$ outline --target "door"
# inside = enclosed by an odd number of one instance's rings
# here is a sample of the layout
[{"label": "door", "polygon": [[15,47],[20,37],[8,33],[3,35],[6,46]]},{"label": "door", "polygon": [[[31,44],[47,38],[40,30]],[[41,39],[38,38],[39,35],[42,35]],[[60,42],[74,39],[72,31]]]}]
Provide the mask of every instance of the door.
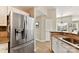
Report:
[{"label": "door", "polygon": [[10,31],[11,29],[10,36],[10,47],[14,47],[20,44],[22,44],[26,42],[26,40],[24,38],[24,33],[25,35],[24,28],[24,15],[19,14],[15,12],[11,12],[10,17],[11,22],[10,23],[11,26]]},{"label": "door", "polygon": [[33,18],[28,16],[27,19],[27,41],[33,40],[34,39],[34,35],[33,37],[34,34],[34,30],[33,32],[34,28],[34,19]]},{"label": "door", "polygon": [[52,38],[52,42],[53,40],[52,44],[52,48],[55,53],[57,53],[59,49],[58,46],[58,39],[53,37]]}]

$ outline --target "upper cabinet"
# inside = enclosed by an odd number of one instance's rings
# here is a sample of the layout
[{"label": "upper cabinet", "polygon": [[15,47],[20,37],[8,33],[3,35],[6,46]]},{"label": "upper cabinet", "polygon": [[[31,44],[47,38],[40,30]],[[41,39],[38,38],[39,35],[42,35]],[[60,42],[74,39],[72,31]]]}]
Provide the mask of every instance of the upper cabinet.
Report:
[{"label": "upper cabinet", "polygon": [[71,25],[72,23],[72,15],[67,15],[69,16],[58,17],[57,20],[57,31],[61,31],[72,32],[71,28],[72,29]]},{"label": "upper cabinet", "polygon": [[0,6],[0,15],[7,15],[8,7],[6,6]]},{"label": "upper cabinet", "polygon": [[10,14],[10,12],[15,12],[19,14],[26,15],[30,16],[29,15],[27,12],[26,12],[20,9],[13,7],[8,7],[8,14]]},{"label": "upper cabinet", "polygon": [[7,16],[5,15],[0,15],[0,26],[7,26]]},{"label": "upper cabinet", "polygon": [[73,15],[72,20],[73,21],[79,21],[79,15]]},{"label": "upper cabinet", "polygon": [[5,6],[0,6],[0,26],[7,26],[7,7]]},{"label": "upper cabinet", "polygon": [[79,18],[76,14],[76,16],[72,15],[68,15],[70,16],[58,17],[56,23],[57,21],[56,25],[57,23],[56,27],[57,31],[61,31],[70,32],[76,34],[78,33],[79,29]]}]

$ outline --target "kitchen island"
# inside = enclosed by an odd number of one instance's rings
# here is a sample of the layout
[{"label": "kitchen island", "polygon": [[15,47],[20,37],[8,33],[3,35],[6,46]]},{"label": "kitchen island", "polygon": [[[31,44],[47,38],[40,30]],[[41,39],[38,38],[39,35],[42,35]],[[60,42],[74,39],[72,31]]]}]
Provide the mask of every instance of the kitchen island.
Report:
[{"label": "kitchen island", "polygon": [[51,51],[54,51],[56,53],[78,53],[79,51],[79,35],[71,33],[65,32],[50,32],[51,34]]}]

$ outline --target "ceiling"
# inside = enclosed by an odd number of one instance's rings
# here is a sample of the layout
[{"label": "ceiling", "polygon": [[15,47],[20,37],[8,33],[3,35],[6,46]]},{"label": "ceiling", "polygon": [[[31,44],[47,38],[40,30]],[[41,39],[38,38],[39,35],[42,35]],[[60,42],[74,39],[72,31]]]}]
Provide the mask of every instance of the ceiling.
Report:
[{"label": "ceiling", "polygon": [[[69,15],[79,15],[79,6],[53,6],[49,7],[45,7],[51,9],[52,11],[52,8],[56,8],[56,16],[59,17]],[[36,6],[11,6],[19,9],[20,9],[24,11],[25,11],[31,8],[34,8]]]},{"label": "ceiling", "polygon": [[16,8],[24,11],[29,9],[34,7],[32,6],[11,6]]},{"label": "ceiling", "polygon": [[51,6],[11,6],[14,7],[18,9],[25,10],[36,7],[43,7],[51,10],[55,9]]}]

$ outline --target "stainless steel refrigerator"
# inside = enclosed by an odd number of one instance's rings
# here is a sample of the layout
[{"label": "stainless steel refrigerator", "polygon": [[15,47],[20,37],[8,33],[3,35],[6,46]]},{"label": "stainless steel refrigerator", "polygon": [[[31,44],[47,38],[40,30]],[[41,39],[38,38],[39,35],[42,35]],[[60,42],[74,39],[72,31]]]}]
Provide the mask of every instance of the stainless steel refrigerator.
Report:
[{"label": "stainless steel refrigerator", "polygon": [[10,16],[10,53],[30,53],[34,52],[34,32],[33,34],[34,30],[33,32],[34,26],[33,28],[34,24],[33,26],[34,22],[34,18],[31,17],[27,15],[24,15],[14,12],[11,11]]}]

